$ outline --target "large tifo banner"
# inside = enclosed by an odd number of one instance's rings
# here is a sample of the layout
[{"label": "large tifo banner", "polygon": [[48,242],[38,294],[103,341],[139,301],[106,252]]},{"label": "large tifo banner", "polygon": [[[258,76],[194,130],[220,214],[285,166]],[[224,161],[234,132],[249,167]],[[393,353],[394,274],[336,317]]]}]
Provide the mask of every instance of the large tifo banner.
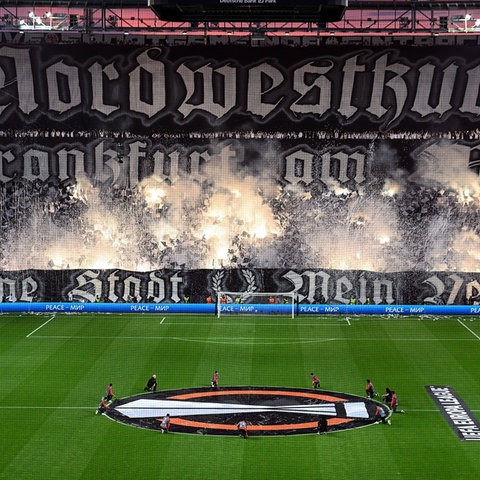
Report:
[{"label": "large tifo banner", "polygon": [[0,293],[3,301],[22,302],[67,301],[70,294],[79,302],[128,302],[131,296],[150,303],[181,303],[185,296],[198,303],[220,291],[295,292],[301,304],[361,302],[375,304],[480,304],[480,183],[480,59],[476,47],[376,47],[348,46],[249,48],[225,46],[147,47],[92,45],[4,45],[0,45]]},{"label": "large tifo banner", "polygon": [[[188,304],[216,303],[219,299],[220,292],[227,292],[228,303],[235,303],[236,297],[241,298],[241,303],[262,303],[255,294],[267,292],[263,303],[272,295],[276,303],[283,303],[281,293],[289,294],[300,305],[362,305],[371,307],[375,305],[468,305],[475,310],[470,312],[480,314],[480,286],[475,274],[439,272],[408,272],[384,273],[360,271],[271,269],[242,269],[222,270],[162,270],[146,272],[115,270],[37,270],[2,272],[0,279],[0,299],[6,303],[58,302],[138,304]],[[307,311],[303,313],[320,313],[316,310]],[[334,310],[326,310],[331,313],[339,313]],[[389,313],[405,313],[393,310]]]}]

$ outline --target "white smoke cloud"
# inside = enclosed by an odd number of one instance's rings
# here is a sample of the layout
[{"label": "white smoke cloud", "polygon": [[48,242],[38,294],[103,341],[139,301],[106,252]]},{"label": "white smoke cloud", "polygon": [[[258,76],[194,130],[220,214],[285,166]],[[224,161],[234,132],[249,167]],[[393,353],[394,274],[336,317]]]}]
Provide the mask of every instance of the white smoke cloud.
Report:
[{"label": "white smoke cloud", "polygon": [[372,145],[369,155],[374,164],[380,157],[390,175],[381,187],[365,185],[355,190],[333,179],[325,182],[321,190],[302,185],[281,184],[280,157],[283,148],[273,140],[211,144],[211,157],[201,165],[201,176],[182,175],[173,183],[154,177],[147,178],[134,190],[100,188],[83,177],[67,190],[64,198],[51,198],[48,204],[29,208],[32,197],[20,190],[14,195],[24,198],[29,221],[23,222],[11,219],[16,226],[6,232],[1,268],[8,270],[35,268],[120,268],[131,270],[150,270],[173,267],[198,268],[236,267],[246,265],[262,268],[320,268],[398,271],[413,269],[479,271],[480,243],[477,228],[462,229],[460,213],[466,217],[474,215],[480,204],[478,176],[469,170],[464,146],[454,144],[430,145],[415,153],[417,170],[410,174],[398,167],[396,158],[388,160],[385,155],[397,156],[396,150],[382,146],[377,152]]}]

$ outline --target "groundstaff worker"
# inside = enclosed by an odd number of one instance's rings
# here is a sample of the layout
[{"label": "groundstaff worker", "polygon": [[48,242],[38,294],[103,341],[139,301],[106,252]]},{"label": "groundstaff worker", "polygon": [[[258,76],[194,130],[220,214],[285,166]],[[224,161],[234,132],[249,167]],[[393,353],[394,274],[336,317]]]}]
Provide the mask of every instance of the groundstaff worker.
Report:
[{"label": "groundstaff worker", "polygon": [[236,425],[237,429],[239,433],[239,436],[245,439],[248,437],[248,433],[247,422],[244,420],[240,420]]},{"label": "groundstaff worker", "polygon": [[170,420],[170,415],[168,412],[165,417],[162,420],[160,426],[162,433],[169,433],[171,418]]},{"label": "groundstaff worker", "polygon": [[111,402],[114,396],[116,399],[116,396],[113,391],[113,386],[111,382],[107,387],[106,391],[106,395],[107,402]]},{"label": "groundstaff worker", "polygon": [[96,414],[101,414],[105,413],[108,408],[107,399],[106,397],[103,397],[100,403],[97,408]]},{"label": "groundstaff worker", "polygon": [[211,387],[214,388],[218,388],[219,376],[219,374],[217,370],[213,374],[211,382]]},{"label": "groundstaff worker", "polygon": [[157,385],[156,374],[153,374],[151,378],[148,380],[147,384],[144,389],[144,391],[156,391],[157,387]]}]

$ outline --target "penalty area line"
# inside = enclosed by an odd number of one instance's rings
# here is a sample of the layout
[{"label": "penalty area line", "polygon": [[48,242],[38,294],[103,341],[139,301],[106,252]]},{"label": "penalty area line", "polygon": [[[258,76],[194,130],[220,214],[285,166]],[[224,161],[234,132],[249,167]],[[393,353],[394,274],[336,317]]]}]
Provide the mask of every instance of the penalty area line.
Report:
[{"label": "penalty area line", "polygon": [[51,318],[50,318],[45,322],[37,328],[31,332],[25,337],[28,338],[43,327],[56,317],[54,313]]},{"label": "penalty area line", "polygon": [[478,335],[466,325],[461,321],[458,318],[457,322],[465,328],[474,336],[479,340],[480,340],[480,336]]}]

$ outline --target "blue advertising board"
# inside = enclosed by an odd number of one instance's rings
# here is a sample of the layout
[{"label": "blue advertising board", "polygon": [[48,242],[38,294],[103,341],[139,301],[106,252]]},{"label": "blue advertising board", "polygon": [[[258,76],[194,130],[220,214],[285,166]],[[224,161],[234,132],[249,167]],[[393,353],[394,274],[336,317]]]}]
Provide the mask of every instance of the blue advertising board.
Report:
[{"label": "blue advertising board", "polygon": [[[141,303],[86,303],[46,302],[30,303],[19,302],[15,303],[0,303],[0,313],[17,312],[48,313],[125,313],[194,314],[216,314],[217,305],[202,303],[157,304]],[[344,315],[480,315],[480,306],[460,305],[338,305],[301,304],[295,307],[295,315],[332,315],[336,314]],[[292,310],[291,304],[229,304],[220,306],[221,310],[225,314],[290,314]]]}]

